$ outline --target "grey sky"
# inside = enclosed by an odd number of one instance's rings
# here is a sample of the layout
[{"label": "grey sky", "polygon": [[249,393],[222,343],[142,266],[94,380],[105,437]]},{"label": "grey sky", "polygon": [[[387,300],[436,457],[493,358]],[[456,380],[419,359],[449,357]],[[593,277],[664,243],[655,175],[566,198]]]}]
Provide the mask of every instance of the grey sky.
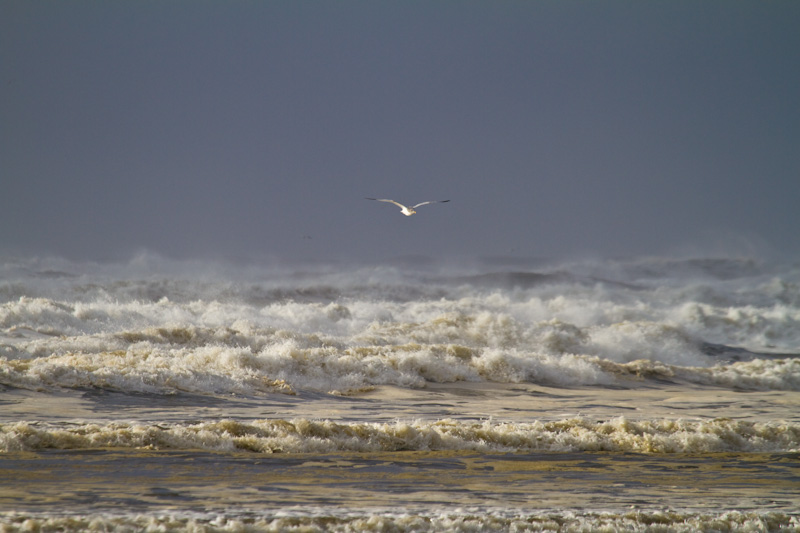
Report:
[{"label": "grey sky", "polygon": [[[557,2],[553,1],[129,2],[4,0],[0,12],[0,251],[62,254],[73,257],[107,257],[147,249],[174,256],[262,256],[381,258],[407,254],[548,256],[580,253],[623,254],[771,250],[800,253],[800,1]],[[450,203],[423,207],[411,218],[389,204],[365,201],[364,197],[392,198],[405,203],[448,198]]]}]

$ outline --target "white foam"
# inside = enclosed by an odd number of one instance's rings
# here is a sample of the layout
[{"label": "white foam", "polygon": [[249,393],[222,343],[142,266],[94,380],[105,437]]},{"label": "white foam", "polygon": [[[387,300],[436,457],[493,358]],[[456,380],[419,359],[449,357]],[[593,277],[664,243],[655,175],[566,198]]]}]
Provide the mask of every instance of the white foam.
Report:
[{"label": "white foam", "polygon": [[428,421],[397,421],[386,423],[368,423],[302,419],[282,420],[225,420],[193,424],[99,423],[75,423],[63,425],[21,422],[0,425],[0,451],[37,451],[45,449],[142,448],[181,450],[195,449],[229,451],[243,450],[260,453],[310,453],[420,451],[543,452],[601,451],[647,453],[794,452],[800,450],[800,425],[781,421],[755,422],[724,419],[702,420],[635,420],[619,417],[604,422],[579,418],[523,423],[483,421],[473,422],[450,420]]},{"label": "white foam", "polygon": [[342,390],[378,384],[419,386],[426,381],[486,380],[569,385],[609,385],[639,373],[728,387],[799,390],[795,358],[736,363],[705,354],[706,343],[760,351],[800,353],[800,275],[791,267],[778,270],[746,262],[686,262],[671,275],[668,263],[616,264],[615,276],[635,274],[631,283],[598,280],[584,267],[562,265],[559,276],[511,274],[486,278],[410,272],[395,268],[364,268],[352,272],[327,268],[301,275],[287,270],[215,268],[146,260],[119,266],[60,264],[5,265],[1,294],[8,295],[0,304],[0,375],[4,383],[29,387],[109,387],[122,390],[168,392],[176,389],[196,392],[253,394],[271,390],[267,384],[283,381],[295,389]]},{"label": "white foam", "polygon": [[681,512],[672,510],[604,512],[546,511],[523,513],[503,508],[453,509],[418,511],[393,508],[379,508],[366,511],[335,508],[303,508],[249,511],[243,513],[187,512],[128,513],[124,514],[98,513],[82,516],[22,512],[0,513],[0,524],[8,531],[168,531],[183,532],[210,531],[229,532],[250,531],[413,532],[447,532],[462,533],[478,531],[559,531],[564,533],[594,531],[636,532],[653,530],[683,533],[718,530],[756,532],[768,530],[797,531],[800,527],[800,518],[796,515],[773,511],[721,511],[705,513]]}]

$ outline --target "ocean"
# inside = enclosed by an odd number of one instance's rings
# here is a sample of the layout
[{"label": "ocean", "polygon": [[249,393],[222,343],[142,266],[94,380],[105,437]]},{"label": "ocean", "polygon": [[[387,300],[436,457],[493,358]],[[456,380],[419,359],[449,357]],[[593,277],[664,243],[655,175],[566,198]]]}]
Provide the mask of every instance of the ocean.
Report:
[{"label": "ocean", "polygon": [[373,264],[254,261],[238,263],[174,260],[145,253],[122,262],[94,262],[47,258],[4,258],[0,264],[0,531],[800,531],[800,263],[752,258],[487,259],[450,262],[412,256]]}]

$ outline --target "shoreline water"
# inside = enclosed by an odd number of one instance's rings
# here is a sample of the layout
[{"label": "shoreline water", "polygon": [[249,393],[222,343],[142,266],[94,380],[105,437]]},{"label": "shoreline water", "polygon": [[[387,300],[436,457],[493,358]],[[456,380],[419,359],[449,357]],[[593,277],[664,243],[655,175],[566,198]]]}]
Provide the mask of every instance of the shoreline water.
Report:
[{"label": "shoreline water", "polygon": [[134,265],[6,264],[0,287],[0,465],[5,482],[0,490],[0,525],[4,530],[239,531],[245,530],[434,531],[500,530],[573,531],[602,528],[625,531],[800,530],[800,345],[800,271],[791,266],[765,266],[756,261],[666,261],[553,266],[548,269],[448,271],[368,268],[353,272],[324,267],[313,275],[274,270],[214,268],[186,271],[178,264]]}]

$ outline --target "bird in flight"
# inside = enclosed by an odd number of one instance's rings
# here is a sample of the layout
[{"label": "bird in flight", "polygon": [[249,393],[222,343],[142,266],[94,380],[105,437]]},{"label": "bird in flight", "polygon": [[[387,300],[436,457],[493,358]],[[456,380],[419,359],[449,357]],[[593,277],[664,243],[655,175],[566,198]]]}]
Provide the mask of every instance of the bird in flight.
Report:
[{"label": "bird in flight", "polygon": [[365,199],[391,203],[396,205],[400,207],[402,213],[406,216],[410,216],[416,213],[415,208],[428,204],[439,203],[445,203],[451,200],[431,201],[422,202],[410,207],[404,205],[400,203],[390,199],[365,198]]}]

